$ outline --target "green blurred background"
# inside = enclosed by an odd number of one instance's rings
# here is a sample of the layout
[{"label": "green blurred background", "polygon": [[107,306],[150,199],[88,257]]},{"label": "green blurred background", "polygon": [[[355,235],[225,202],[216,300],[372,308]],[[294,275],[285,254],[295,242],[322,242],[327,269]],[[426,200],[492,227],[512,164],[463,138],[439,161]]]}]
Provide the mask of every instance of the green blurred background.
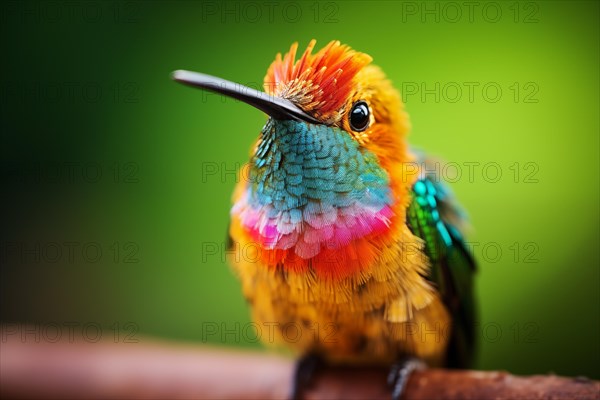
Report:
[{"label": "green blurred background", "polygon": [[234,171],[247,160],[249,147],[266,119],[261,113],[241,103],[184,87],[170,81],[170,71],[181,68],[202,71],[258,88],[274,55],[299,40],[301,49],[314,37],[318,48],[335,38],[371,55],[403,93],[413,125],[410,143],[455,164],[439,169],[469,213],[473,229],[468,238],[480,265],[478,279],[481,319],[479,369],[504,369],[524,374],[549,372],[600,378],[599,173],[599,2],[476,2],[472,9],[460,2],[239,2],[5,2],[2,6],[1,38],[3,53],[1,123],[2,186],[1,313],[3,322],[101,324],[105,338],[111,338],[115,324],[142,339],[147,336],[231,346],[260,347],[253,336],[245,334],[206,335],[207,323],[233,329],[250,321],[238,284],[221,254],[235,179]]}]

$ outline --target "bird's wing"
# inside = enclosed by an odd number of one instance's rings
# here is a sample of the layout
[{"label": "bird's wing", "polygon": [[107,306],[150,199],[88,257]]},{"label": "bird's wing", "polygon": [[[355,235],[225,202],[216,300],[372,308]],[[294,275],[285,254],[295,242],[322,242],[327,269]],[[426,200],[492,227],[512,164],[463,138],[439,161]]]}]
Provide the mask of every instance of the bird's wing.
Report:
[{"label": "bird's wing", "polygon": [[448,353],[448,367],[467,367],[472,359],[475,342],[475,307],[473,295],[473,277],[475,270],[475,263],[465,244],[457,226],[460,216],[460,212],[452,197],[443,185],[430,177],[423,176],[412,187],[413,199],[407,210],[407,222],[411,231],[425,242],[425,250],[431,262],[430,274],[426,277],[435,284],[453,319],[453,326]]}]

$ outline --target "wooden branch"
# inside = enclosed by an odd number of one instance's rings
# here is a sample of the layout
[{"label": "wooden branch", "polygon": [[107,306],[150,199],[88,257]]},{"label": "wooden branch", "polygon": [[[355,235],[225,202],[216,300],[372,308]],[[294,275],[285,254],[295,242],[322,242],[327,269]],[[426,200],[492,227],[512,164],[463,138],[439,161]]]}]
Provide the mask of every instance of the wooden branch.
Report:
[{"label": "wooden branch", "polygon": [[[3,331],[0,346],[0,397],[5,398],[185,398],[285,399],[289,390],[293,365],[292,360],[263,353],[216,349],[193,345],[168,343],[142,338],[139,343],[122,343],[40,342],[17,335],[6,335]],[[524,377],[514,376],[504,372],[456,371],[432,369],[414,373],[409,382],[405,399],[600,399],[600,382],[582,378],[569,378],[547,375]],[[328,368],[317,373],[312,386],[304,394],[306,399],[390,399],[390,390],[386,384],[386,369],[347,368]]]}]

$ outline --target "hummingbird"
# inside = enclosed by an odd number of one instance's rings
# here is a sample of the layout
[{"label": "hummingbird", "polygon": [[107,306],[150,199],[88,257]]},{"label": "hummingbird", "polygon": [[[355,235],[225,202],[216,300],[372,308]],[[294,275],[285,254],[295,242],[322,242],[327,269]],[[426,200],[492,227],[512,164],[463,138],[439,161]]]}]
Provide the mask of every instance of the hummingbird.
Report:
[{"label": "hummingbird", "polygon": [[389,365],[391,398],[400,399],[412,371],[424,366],[465,368],[472,362],[475,342],[474,326],[475,306],[473,295],[475,264],[463,238],[465,216],[449,189],[427,168],[430,158],[410,148],[405,138],[411,126],[399,94],[379,67],[372,64],[372,58],[334,40],[313,54],[316,41],[312,40],[298,59],[296,42],[284,56],[279,53],[268,69],[264,81],[264,92],[205,74],[177,69],[172,75],[175,81],[238,99],[266,113],[268,118],[252,147],[249,162],[243,166],[233,196],[227,240],[231,249],[243,249],[243,257],[229,257],[258,327],[273,326],[273,335],[262,335],[270,344],[287,346],[298,354],[291,397],[298,398],[317,364]]}]

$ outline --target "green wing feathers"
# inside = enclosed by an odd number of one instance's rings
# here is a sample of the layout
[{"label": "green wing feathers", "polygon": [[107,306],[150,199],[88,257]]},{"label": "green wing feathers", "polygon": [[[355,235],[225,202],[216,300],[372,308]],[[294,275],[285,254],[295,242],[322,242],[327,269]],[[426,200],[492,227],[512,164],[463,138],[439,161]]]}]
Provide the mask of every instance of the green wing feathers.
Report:
[{"label": "green wing feathers", "polygon": [[475,344],[475,307],[473,295],[473,277],[475,269],[474,260],[467,250],[461,234],[458,229],[458,223],[462,219],[461,212],[445,187],[429,177],[422,177],[413,186],[413,199],[407,211],[407,223],[414,234],[424,240],[426,252],[431,261],[430,273],[427,277],[437,288],[452,317],[453,327],[447,357],[449,367],[466,368],[472,361]]}]

